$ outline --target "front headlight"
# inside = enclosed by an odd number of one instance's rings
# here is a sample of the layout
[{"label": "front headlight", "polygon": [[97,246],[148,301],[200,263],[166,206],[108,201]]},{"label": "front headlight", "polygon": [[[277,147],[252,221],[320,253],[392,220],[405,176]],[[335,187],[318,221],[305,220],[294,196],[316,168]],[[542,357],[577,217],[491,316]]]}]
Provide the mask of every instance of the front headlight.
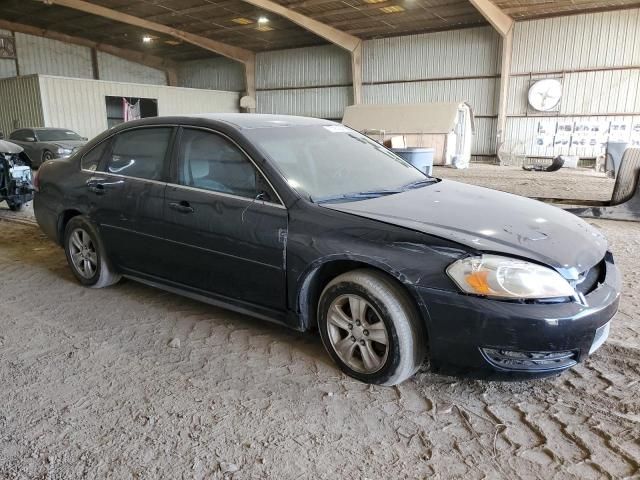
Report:
[{"label": "front headlight", "polygon": [[59,147],[57,151],[58,155],[62,156],[66,156],[70,155],[73,151],[73,149],[67,148]]},{"label": "front headlight", "polygon": [[576,295],[574,288],[555,270],[522,260],[494,255],[487,254],[480,256],[467,258],[456,261],[447,268],[447,273],[462,291],[472,294],[513,299],[543,299],[563,297],[571,297]]}]

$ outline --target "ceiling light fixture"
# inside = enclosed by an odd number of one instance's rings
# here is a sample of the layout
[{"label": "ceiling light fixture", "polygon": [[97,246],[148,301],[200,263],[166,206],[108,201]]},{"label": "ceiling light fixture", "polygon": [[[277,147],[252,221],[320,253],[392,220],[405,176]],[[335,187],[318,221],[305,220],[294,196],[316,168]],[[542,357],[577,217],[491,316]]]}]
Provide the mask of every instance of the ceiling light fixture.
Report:
[{"label": "ceiling light fixture", "polygon": [[152,42],[153,38],[151,36],[147,35],[146,35],[142,37],[142,38],[143,43],[148,43]]},{"label": "ceiling light fixture", "polygon": [[262,16],[258,18],[258,23],[261,24],[265,24],[269,22],[269,19],[267,18],[268,17]]}]

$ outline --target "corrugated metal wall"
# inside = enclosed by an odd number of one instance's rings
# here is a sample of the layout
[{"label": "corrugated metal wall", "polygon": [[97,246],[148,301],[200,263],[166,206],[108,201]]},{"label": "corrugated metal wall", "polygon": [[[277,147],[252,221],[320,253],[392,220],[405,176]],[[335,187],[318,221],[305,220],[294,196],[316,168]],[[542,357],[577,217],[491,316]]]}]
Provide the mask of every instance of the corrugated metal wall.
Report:
[{"label": "corrugated metal wall", "polygon": [[495,153],[495,143],[501,45],[501,39],[490,26],[452,31],[372,40],[364,43],[363,59],[364,103],[402,103],[454,101],[466,101],[471,105],[476,116],[476,135],[472,152],[476,155],[491,155]]},{"label": "corrugated metal wall", "polygon": [[[562,17],[517,23],[515,27],[511,82],[509,92],[507,131],[505,137],[508,148],[515,148],[530,155],[551,156],[562,154],[573,154],[591,158],[603,152],[600,142],[591,146],[560,144],[554,147],[537,144],[540,137],[538,130],[539,124],[547,131],[554,130],[557,122],[573,124],[577,123],[606,124],[610,122],[627,124],[627,130],[640,123],[640,9],[627,10]],[[558,112],[552,113],[541,113],[533,110],[528,106],[527,94],[530,87],[535,81],[543,78],[556,78],[563,83],[563,94]]]},{"label": "corrugated metal wall", "polygon": [[48,76],[39,76],[44,122],[45,126],[70,128],[87,137],[92,137],[107,129],[106,96],[122,96],[158,99],[158,115],[173,115],[197,113],[226,112],[237,112],[239,108],[239,94],[234,92],[182,88],[67,78]]},{"label": "corrugated metal wall", "polygon": [[97,52],[98,68],[100,80],[159,85],[167,85],[167,80],[165,72],[136,63],[102,52]]},{"label": "corrugated metal wall", "polygon": [[40,91],[38,77],[34,76],[18,77],[4,79],[0,79],[0,130],[8,137],[11,132],[16,128],[32,126],[36,127],[40,126],[44,126],[44,120],[41,102],[40,101]]},{"label": "corrugated metal wall", "polygon": [[213,59],[198,60],[185,62],[180,65],[178,73],[179,86],[183,87],[243,92],[245,89],[244,68],[242,64],[225,58],[211,58]]},{"label": "corrugated metal wall", "polygon": [[296,49],[258,53],[256,73],[257,81],[257,112],[262,113],[283,113],[337,119],[341,119],[346,106],[352,102],[350,55],[346,51],[334,46],[322,46]]},{"label": "corrugated metal wall", "polygon": [[65,43],[58,41],[19,33],[15,33],[19,70],[21,75],[38,74],[36,73],[82,78],[93,78],[93,73],[90,48]]}]

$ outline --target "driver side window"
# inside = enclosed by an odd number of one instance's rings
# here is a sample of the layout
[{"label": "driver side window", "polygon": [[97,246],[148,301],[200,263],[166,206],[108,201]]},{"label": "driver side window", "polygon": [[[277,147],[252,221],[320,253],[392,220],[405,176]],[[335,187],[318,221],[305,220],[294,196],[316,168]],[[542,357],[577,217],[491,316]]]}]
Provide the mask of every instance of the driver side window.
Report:
[{"label": "driver side window", "polygon": [[182,133],[178,158],[178,181],[182,185],[254,199],[260,192],[267,192],[269,201],[275,201],[275,197],[252,163],[238,147],[221,135],[202,130],[185,128]]}]

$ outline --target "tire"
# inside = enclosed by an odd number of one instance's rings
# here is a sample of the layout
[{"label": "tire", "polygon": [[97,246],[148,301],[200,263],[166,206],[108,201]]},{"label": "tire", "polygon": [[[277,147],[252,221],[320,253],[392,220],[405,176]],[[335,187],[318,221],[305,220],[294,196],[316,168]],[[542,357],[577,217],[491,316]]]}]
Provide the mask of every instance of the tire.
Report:
[{"label": "tire", "polygon": [[54,156],[51,151],[45,150],[42,155],[41,161],[40,165],[41,165],[46,162],[46,161],[51,160],[55,157]]},{"label": "tire", "polygon": [[344,373],[364,382],[388,386],[396,385],[411,377],[420,367],[426,356],[426,338],[421,318],[409,296],[395,280],[375,270],[359,269],[340,275],[330,282],[322,292],[318,306],[318,326],[325,349]]},{"label": "tire", "polygon": [[22,203],[18,203],[8,202],[9,209],[12,211],[17,212],[21,211],[23,207],[24,204]]},{"label": "tire", "polygon": [[64,242],[64,249],[68,263],[75,277],[85,286],[93,288],[102,288],[117,283],[121,277],[112,267],[106,256],[104,247],[96,229],[85,216],[80,215],[72,218],[65,227]]}]

